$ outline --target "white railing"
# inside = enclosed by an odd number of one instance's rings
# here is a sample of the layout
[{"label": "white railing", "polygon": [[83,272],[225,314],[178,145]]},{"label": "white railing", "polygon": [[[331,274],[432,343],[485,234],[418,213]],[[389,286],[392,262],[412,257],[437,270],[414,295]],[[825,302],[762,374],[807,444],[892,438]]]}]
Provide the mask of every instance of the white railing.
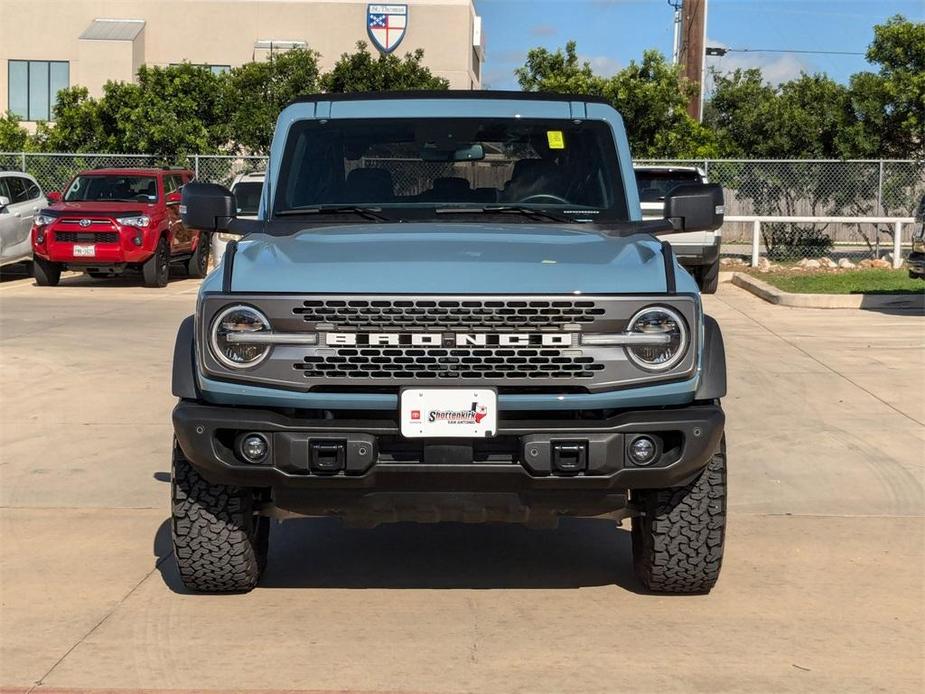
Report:
[{"label": "white railing", "polygon": [[732,215],[724,217],[724,222],[752,223],[751,256],[751,267],[757,267],[760,258],[761,228],[762,223],[839,224],[892,224],[894,229],[893,240],[892,264],[895,269],[900,268],[903,261],[901,255],[903,225],[915,223],[914,217],[884,217],[820,216],[784,216],[762,215]]}]

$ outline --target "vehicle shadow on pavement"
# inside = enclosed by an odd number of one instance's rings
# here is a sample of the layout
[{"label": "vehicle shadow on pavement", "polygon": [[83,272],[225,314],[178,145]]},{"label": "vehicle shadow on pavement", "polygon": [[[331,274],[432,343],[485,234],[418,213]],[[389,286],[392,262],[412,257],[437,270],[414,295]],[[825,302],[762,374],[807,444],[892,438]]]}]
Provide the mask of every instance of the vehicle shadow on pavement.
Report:
[{"label": "vehicle shadow on pavement", "polygon": [[[68,276],[62,276],[57,288],[108,288],[112,289],[123,288],[138,288],[147,289],[156,293],[159,288],[146,288],[140,274],[128,273],[120,276],[94,278],[84,274]],[[199,280],[192,278],[181,272],[171,274],[170,279],[167,286],[188,282],[199,282]]]},{"label": "vehicle shadow on pavement", "polygon": [[[454,523],[426,524],[403,523],[383,525],[373,529],[346,529],[335,519],[304,518],[272,524],[268,567],[258,588],[295,588],[476,589],[571,588],[616,585],[635,593],[645,592],[632,573],[630,531],[606,519],[563,519],[556,530],[535,530],[507,524],[469,525]],[[157,532],[154,548],[163,582],[175,593],[189,594],[181,582],[171,553],[170,522],[166,519]]]}]

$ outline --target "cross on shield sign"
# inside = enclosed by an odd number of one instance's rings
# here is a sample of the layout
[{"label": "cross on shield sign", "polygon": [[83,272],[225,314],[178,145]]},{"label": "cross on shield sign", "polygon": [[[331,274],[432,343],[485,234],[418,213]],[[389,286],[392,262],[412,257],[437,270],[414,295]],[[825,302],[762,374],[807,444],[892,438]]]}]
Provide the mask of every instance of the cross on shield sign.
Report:
[{"label": "cross on shield sign", "polygon": [[408,17],[408,6],[403,4],[369,4],[367,16],[368,33],[372,41],[379,50],[385,53],[390,53],[399,45],[406,33]]}]

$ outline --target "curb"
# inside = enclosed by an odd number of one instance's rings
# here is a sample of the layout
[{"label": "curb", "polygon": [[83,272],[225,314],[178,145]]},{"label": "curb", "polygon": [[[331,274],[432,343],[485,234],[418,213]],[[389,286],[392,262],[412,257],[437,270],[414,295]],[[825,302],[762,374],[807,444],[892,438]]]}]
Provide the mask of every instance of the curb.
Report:
[{"label": "curb", "polygon": [[772,304],[791,307],[829,309],[925,309],[925,293],[913,295],[893,294],[801,294],[785,292],[748,274],[739,272],[721,273],[721,281],[724,281],[723,274],[732,275],[728,280],[735,286],[739,287]]}]

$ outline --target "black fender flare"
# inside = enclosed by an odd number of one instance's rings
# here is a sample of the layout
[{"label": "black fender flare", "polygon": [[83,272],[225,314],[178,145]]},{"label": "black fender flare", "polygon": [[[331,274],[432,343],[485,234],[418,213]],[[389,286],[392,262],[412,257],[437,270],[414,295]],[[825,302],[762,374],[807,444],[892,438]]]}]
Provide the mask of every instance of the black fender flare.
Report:
[{"label": "black fender flare", "polygon": [[199,395],[195,370],[195,331],[194,316],[190,315],[182,321],[178,330],[174,348],[172,374],[172,394],[178,398],[196,400]]},{"label": "black fender flare", "polygon": [[703,346],[701,378],[695,396],[696,401],[711,401],[720,399],[726,395],[727,391],[726,363],[723,337],[718,323],[714,318],[704,314],[704,342]]}]

